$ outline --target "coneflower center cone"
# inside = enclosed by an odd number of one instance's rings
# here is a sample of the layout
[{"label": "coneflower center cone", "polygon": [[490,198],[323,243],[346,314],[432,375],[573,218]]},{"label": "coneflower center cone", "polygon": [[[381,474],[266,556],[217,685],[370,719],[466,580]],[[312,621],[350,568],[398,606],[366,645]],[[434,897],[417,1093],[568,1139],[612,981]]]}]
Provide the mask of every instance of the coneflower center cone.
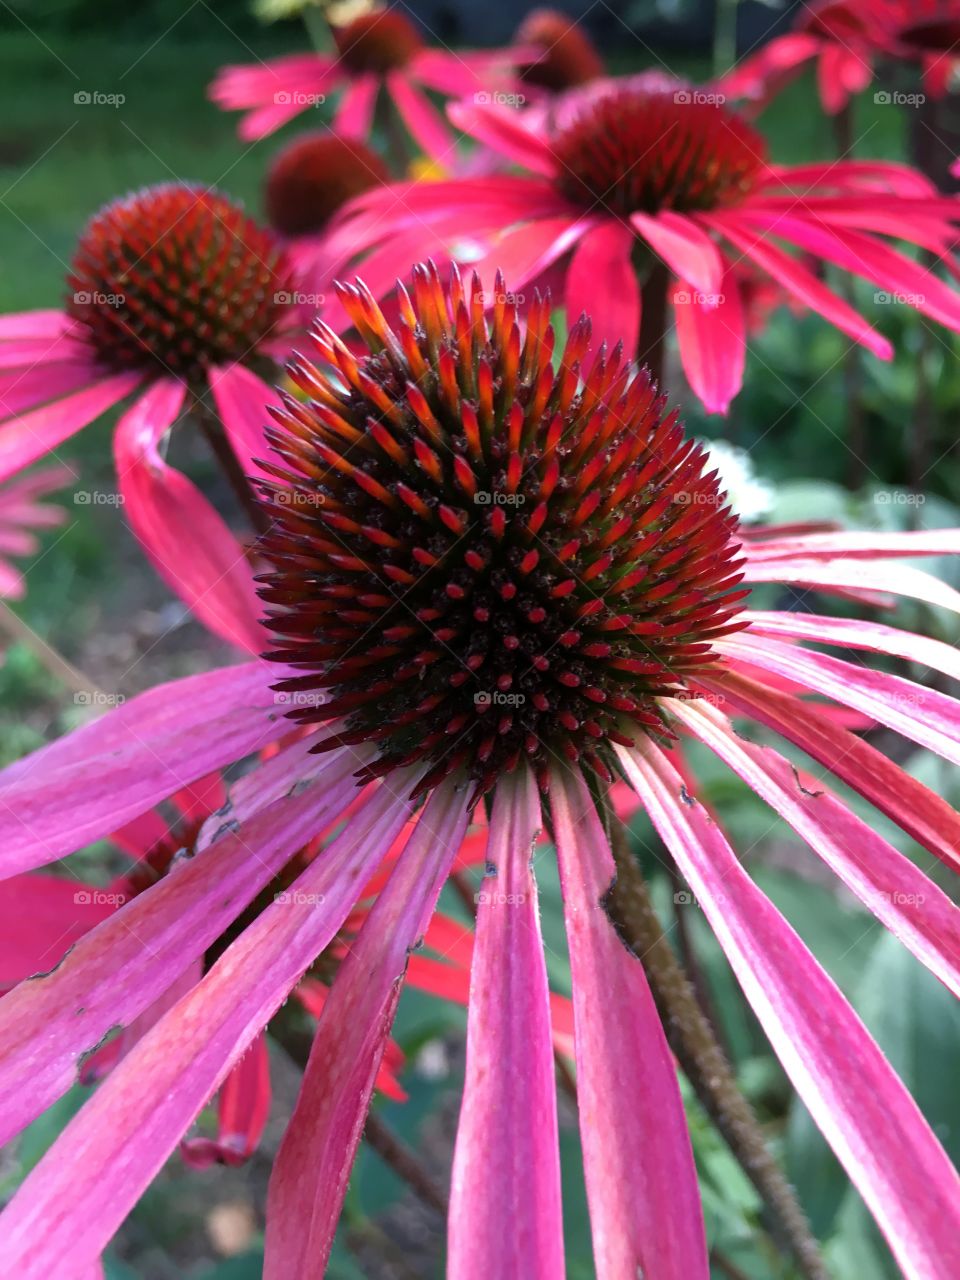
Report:
[{"label": "coneflower center cone", "polygon": [[560,188],[571,199],[627,216],[633,212],[698,211],[736,204],[752,190],[766,163],[766,145],[761,135],[735,114],[697,90],[663,91],[627,88],[605,94],[583,109],[578,118],[551,138],[551,149],[557,158]]},{"label": "coneflower center cone", "polygon": [[273,526],[261,546],[272,568],[259,580],[279,646],[269,655],[305,671],[278,686],[295,695],[291,717],[306,723],[333,722],[316,749],[373,742],[380,757],[359,775],[368,778],[418,760],[428,766],[422,789],[462,767],[483,793],[525,757],[541,777],[557,755],[609,776],[611,745],[667,731],[657,698],[683,690],[685,677],[713,659],[711,640],[738,626],[738,528],[699,447],[685,436],[646,373],[602,349],[584,372],[590,325],[582,318],[555,359],[548,299],[534,299],[522,334],[515,307],[499,281],[492,311],[477,279],[466,292],[456,272],[446,290],[432,266],[414,270],[412,296],[400,290],[400,322],[392,330],[364,285],[337,288],[369,355],[357,357],[322,323],[314,337],[321,364],[295,363],[289,373],[303,398],[286,397],[268,434],[278,456],[262,495]]},{"label": "coneflower center cone", "polygon": [[327,131],[316,131],[296,139],[279,153],[269,170],[265,190],[266,213],[271,225],[284,235],[297,236],[315,233],[321,230],[346,202],[373,187],[389,182],[389,171],[383,161],[373,150],[357,140],[342,138]]},{"label": "coneflower center cone", "polygon": [[259,343],[284,324],[293,287],[289,262],[272,233],[258,226],[237,205],[215,191],[182,184],[163,184],[123,197],[98,212],[81,235],[68,279],[67,312],[87,328],[88,336],[103,363],[109,367],[158,369],[189,380],[200,378],[210,366],[248,359]]},{"label": "coneflower center cone", "polygon": [[372,73],[381,74],[405,66],[422,47],[422,41],[413,23],[400,12],[389,10],[376,10],[360,16],[348,24],[333,28],[333,33],[342,63],[356,74]]}]

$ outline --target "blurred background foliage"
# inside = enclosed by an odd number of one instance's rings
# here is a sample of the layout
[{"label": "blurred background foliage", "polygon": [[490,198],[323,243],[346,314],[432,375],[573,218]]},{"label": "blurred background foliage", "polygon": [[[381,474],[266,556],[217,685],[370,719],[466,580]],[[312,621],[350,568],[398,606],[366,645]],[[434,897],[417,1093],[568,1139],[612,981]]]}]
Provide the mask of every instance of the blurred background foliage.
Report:
[{"label": "blurred background foliage", "polygon": [[[219,66],[305,47],[298,22],[260,23],[243,3],[170,0],[35,0],[4,5],[0,19],[0,74],[8,106],[0,118],[0,311],[59,305],[76,235],[88,217],[109,198],[140,185],[178,178],[216,184],[260,212],[260,180],[270,158],[305,122],[252,146],[236,140],[236,119],[209,104],[204,91]],[[955,338],[940,329],[932,338],[910,307],[877,303],[866,286],[857,304],[894,343],[898,355],[889,366],[859,352],[850,366],[842,336],[822,321],[778,310],[751,344],[746,384],[727,421],[705,417],[689,397],[683,407],[695,435],[728,439],[749,450],[756,471],[774,486],[770,520],[827,519],[870,527],[908,527],[918,508],[889,496],[916,487],[928,525],[960,524],[956,428],[960,381]],[[960,1160],[960,1012],[936,981],[827,876],[814,858],[721,764],[703,752],[696,762],[705,802],[721,806],[732,839],[753,874],[854,1003],[954,1157]],[[211,662],[212,643],[150,575],[115,507],[78,505],[30,570],[22,616],[103,687],[130,692]],[[792,1094],[695,903],[676,901],[657,840],[645,819],[637,819],[631,836],[666,922],[683,925],[700,959],[702,978],[737,1073],[792,1176],[838,1280],[885,1280],[898,1274],[854,1191]],[[130,1218],[107,1259],[110,1279],[252,1280],[261,1274],[260,1230],[269,1161],[295,1094],[296,1074],[276,1050],[274,1117],[261,1150],[244,1169],[189,1172],[174,1158]],[[442,1179],[448,1168],[463,1067],[464,1012],[418,992],[405,993],[394,1035],[407,1057],[407,1103],[379,1102],[381,1115]],[[330,1274],[335,1278],[442,1276],[443,1226],[366,1147],[356,1169]],[[690,1114],[718,1280],[789,1280],[791,1272],[771,1245],[754,1191],[691,1097]],[[675,72],[702,79],[710,69],[711,6],[665,2],[598,7],[596,30],[616,71],[667,64]],[[0,673],[0,755],[11,760],[68,727],[81,716],[31,652],[14,644]],[[834,135],[805,76],[767,110],[760,121],[776,160],[805,161],[834,155]],[[576,1126],[568,1113],[562,1119],[570,1280],[593,1276]],[[13,1152],[0,1154],[0,1195],[15,1187],[84,1099],[79,1087],[31,1127]],[[859,157],[905,158],[905,119],[867,94],[857,102],[853,124]],[[551,980],[559,992],[570,985],[555,872],[546,855],[538,865]],[[110,420],[86,430],[64,449],[88,487],[111,488]],[[959,804],[960,780],[918,750],[900,763]],[[913,441],[919,367],[930,392],[926,471],[917,475]],[[450,6],[432,11],[437,31],[469,33],[477,12]],[[207,455],[185,442],[185,462],[200,485],[222,499]],[[902,621],[954,641],[947,618],[916,605]],[[126,95],[122,107],[73,105],[82,90]],[[750,3],[741,18],[752,31],[777,20],[776,10]],[[507,35],[520,14],[506,5],[507,31],[496,31],[498,8],[485,5],[492,39]],[[919,850],[887,823],[883,833],[919,861]],[[651,35],[651,43],[626,39],[622,20]],[[956,565],[925,564],[958,584]],[[453,916],[464,913],[459,899],[448,893],[443,904]]]}]

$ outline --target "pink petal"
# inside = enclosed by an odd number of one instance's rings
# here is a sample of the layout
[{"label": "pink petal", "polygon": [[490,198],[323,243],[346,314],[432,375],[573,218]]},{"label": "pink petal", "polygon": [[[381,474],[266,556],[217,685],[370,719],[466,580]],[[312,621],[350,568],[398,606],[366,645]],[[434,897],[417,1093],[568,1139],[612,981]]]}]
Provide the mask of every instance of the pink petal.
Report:
[{"label": "pink petal", "polygon": [[860,54],[839,44],[827,43],[822,47],[818,62],[817,77],[821,101],[827,114],[836,114],[844,108],[851,97],[866,88],[872,81],[873,71],[869,56]]},{"label": "pink petal", "polygon": [[288,55],[255,64],[225,66],[220,70],[209,88],[209,97],[224,109],[241,109],[263,105],[274,101],[275,95],[291,90],[306,91],[327,89],[338,74],[336,60],[326,55],[312,52]]},{"label": "pink petal", "polygon": [[883,1231],[907,1280],[950,1280],[960,1273],[960,1181],[921,1113],[850,1006],[783,917],[751,881],[718,828],[695,801],[689,804],[682,782],[660,751],[650,743],[642,754],[620,751],[620,757],[652,820],[698,900],[786,1072]]},{"label": "pink petal", "polygon": [[278,392],[243,365],[235,364],[210,370],[209,378],[210,386],[222,424],[233,449],[247,476],[266,475],[256,462],[268,456],[270,452],[265,439],[265,427],[272,422],[268,407],[279,402]]},{"label": "pink petal", "polygon": [[718,651],[777,675],[782,675],[813,691],[858,710],[955,763],[960,764],[960,702],[903,678],[767,639],[752,639],[747,634],[715,642]]},{"label": "pink petal", "polygon": [[596,223],[597,219],[560,216],[539,219],[505,231],[485,256],[471,263],[470,267],[491,290],[498,270],[503,273],[508,290],[517,291],[534,281],[553,263],[572,248]]},{"label": "pink petal", "polygon": [[956,871],[960,872],[960,816],[940,797],[904,771],[868,743],[827,719],[819,708],[769,688],[768,682],[760,683],[734,671],[726,669],[699,682],[708,689],[721,695],[730,708],[780,733],[864,797],[919,842]]},{"label": "pink petal", "polygon": [[718,231],[729,240],[747,257],[779,283],[791,294],[882,359],[892,359],[892,346],[848,304],[819,281],[813,274],[769,240],[746,226],[739,215],[701,214],[700,220]]},{"label": "pink petal", "polygon": [[866,192],[891,192],[901,196],[934,196],[938,193],[930,180],[908,164],[873,161],[833,161],[802,165],[786,166],[771,166],[769,173],[772,180],[801,192],[831,189],[845,193],[862,195]]},{"label": "pink petal", "polygon": [[79,938],[116,910],[117,903],[109,901],[109,892],[96,889],[72,877],[32,874],[24,874],[0,881],[0,989],[8,989],[31,975],[51,970]]},{"label": "pink petal", "polygon": [[[540,823],[539,800],[532,776],[527,769],[498,783],[491,821],[486,873],[478,898],[475,947],[470,979],[466,1076],[452,1172],[448,1251],[449,1272],[463,1280],[561,1280],[564,1264],[555,1075],[552,1052],[549,998],[535,882],[529,866]],[[476,1223],[510,1223],[509,1231],[477,1231]]]},{"label": "pink petal", "polygon": [[71,333],[75,327],[75,323],[63,310],[47,309],[7,314],[0,317],[0,341],[7,340],[55,339]]},{"label": "pink petal", "polygon": [[281,1144],[268,1194],[265,1280],[295,1276],[300,1280],[322,1280],[356,1149],[397,1003],[408,954],[425,929],[468,822],[465,792],[447,783],[432,795],[387,885],[378,898],[356,941],[352,944],[324,1005],[295,1111]]},{"label": "pink petal", "polygon": [[716,84],[727,97],[758,99],[769,98],[773,87],[780,87],[796,74],[805,62],[816,56],[822,47],[822,41],[810,34],[792,33],[772,40],[755,54],[742,60]]},{"label": "pink petal", "polygon": [[691,286],[682,281],[671,291],[681,362],[690,386],[709,412],[727,414],[731,401],[742,386],[746,349],[746,338],[740,293],[734,272],[730,270],[725,275],[714,305],[704,301]]},{"label": "pink petal", "polygon": [[[150,1031],[101,1086],[19,1188],[0,1218],[0,1258],[6,1271],[20,1280],[49,1280],[50,1276],[74,1274],[100,1253],[198,1113],[318,954],[329,944],[353,904],[355,894],[409,814],[410,805],[382,786],[356,821],[304,871],[283,900],[275,901],[249,926],[191,992]],[[399,794],[408,794],[416,778],[393,776]],[[144,1083],[149,1082],[150,1105],[144,1106]]]},{"label": "pink petal", "polygon": [[362,140],[368,138],[372,127],[375,104],[380,85],[380,79],[373,75],[363,75],[348,81],[334,119],[334,128],[342,137]]},{"label": "pink petal", "polygon": [[142,373],[124,373],[102,379],[95,384],[55,402],[23,414],[0,425],[0,480],[8,477],[47,453],[52,452],[67,439],[123,399],[142,382]]},{"label": "pink petal", "polygon": [[550,793],[572,974],[580,1124],[589,1207],[598,1280],[619,1280],[641,1275],[647,1280],[707,1280],[709,1272],[698,1186],[676,1071],[640,961],[624,948],[604,910],[602,902],[615,876],[614,863],[592,798],[581,776],[554,770]]},{"label": "pink petal", "polygon": [[960,593],[926,572],[905,564],[894,564],[855,559],[849,560],[754,559],[751,554],[744,567],[743,576],[746,583],[769,582],[793,583],[820,590],[837,589],[841,594],[848,589],[887,593],[920,600],[946,608],[954,612],[960,612]]},{"label": "pink petal", "polygon": [[670,702],[674,715],[733,769],[762,798],[780,814],[890,931],[902,941],[955,995],[960,995],[960,910],[921,870],[846,808],[837,798],[822,788],[821,780],[802,775],[776,751],[741,741],[724,716],[704,702]]},{"label": "pink petal", "polygon": [[14,376],[17,370],[22,377],[43,368],[52,369],[61,364],[83,365],[89,372],[88,382],[103,376],[103,370],[95,364],[90,347],[84,342],[65,335],[61,335],[53,339],[41,338],[0,341],[0,369],[6,371],[5,377]]},{"label": "pink petal", "polygon": [[269,687],[279,674],[271,665],[254,662],[182,679],[139,695],[71,734],[0,771],[0,877],[59,859],[94,839],[102,838],[193,780],[256,751],[278,737],[276,696]]},{"label": "pink petal", "polygon": [[216,1139],[194,1138],[181,1142],[181,1154],[188,1167],[201,1169],[217,1163],[233,1166],[243,1164],[257,1148],[269,1114],[271,1097],[269,1055],[265,1034],[260,1034],[223,1081],[218,1098],[218,1131]]},{"label": "pink petal", "polygon": [[455,140],[446,122],[423,92],[411,83],[404,72],[396,71],[388,74],[387,79],[388,92],[407,128],[421,150],[436,160],[443,161],[456,153]]},{"label": "pink petal", "polygon": [[297,850],[345,807],[356,792],[355,757],[348,753],[305,776],[300,795],[284,797],[237,827],[224,815],[219,838],[198,856],[184,859],[176,870],[117,910],[114,905],[105,921],[79,939],[70,954],[47,975],[22,984],[0,1002],[0,1142],[4,1142],[67,1090],[86,1058],[113,1028],[129,1025],[211,946]]},{"label": "pink petal", "polygon": [[675,275],[691,284],[695,290],[712,295],[721,293],[724,273],[724,264],[716,245],[709,235],[691,218],[666,210],[654,216],[636,212],[630,215],[630,221]]},{"label": "pink petal", "polygon": [[943,672],[956,680],[960,680],[960,652],[955,647],[934,639],[881,624],[866,621],[801,613],[745,611],[744,616],[750,620],[750,633],[774,636],[783,636],[898,656],[929,669]]},{"label": "pink petal", "polygon": [[853,557],[871,559],[890,556],[899,557],[954,555],[960,554],[960,529],[945,528],[890,532],[878,531],[841,530],[796,537],[771,538],[747,548],[751,560],[789,558],[805,559],[818,558]]},{"label": "pink petal", "polygon": [[447,114],[454,125],[470,136],[527,170],[546,177],[556,177],[557,163],[546,142],[523,123],[519,112],[496,104],[480,104],[461,101],[447,103]]},{"label": "pink petal", "polygon": [[640,292],[631,258],[635,238],[629,229],[615,219],[604,219],[593,226],[582,236],[574,249],[566,274],[565,300],[568,323],[572,326],[583,312],[591,318],[593,343],[596,347],[605,340],[610,350],[621,341],[630,358],[636,350],[640,324]]},{"label": "pink petal", "polygon": [[117,425],[114,442],[117,477],[127,519],[143,550],[168,586],[214,634],[254,655],[268,648],[268,637],[258,621],[262,610],[254,586],[252,570],[241,546],[209,502],[182,473],[166,465],[156,446],[181,411],[186,388],[178,381],[159,379],[128,409]]}]

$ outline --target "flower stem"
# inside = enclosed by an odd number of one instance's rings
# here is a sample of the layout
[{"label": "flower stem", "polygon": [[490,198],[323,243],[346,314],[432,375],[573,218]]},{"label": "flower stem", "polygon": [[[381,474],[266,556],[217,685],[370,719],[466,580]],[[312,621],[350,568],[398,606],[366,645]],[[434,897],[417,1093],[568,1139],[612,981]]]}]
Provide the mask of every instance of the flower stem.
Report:
[{"label": "flower stem", "polygon": [[658,259],[650,268],[641,288],[641,318],[636,357],[638,363],[646,365],[659,389],[663,390],[667,314],[668,270]]},{"label": "flower stem", "polygon": [[269,531],[270,523],[269,516],[257,501],[248,479],[227,438],[220,419],[199,398],[195,398],[192,407],[192,411],[217,463],[247,516],[255,533],[261,535]]},{"label": "flower stem", "polygon": [[774,1224],[774,1233],[792,1249],[805,1280],[829,1280],[819,1249],[794,1190],[769,1151],[759,1121],[737,1085],[735,1077],[688,980],[662,930],[635,859],[630,852],[621,826],[615,819],[609,824],[617,878],[607,902],[607,912],[622,938],[642,962],[671,1047],[698,1098],[761,1197]]}]

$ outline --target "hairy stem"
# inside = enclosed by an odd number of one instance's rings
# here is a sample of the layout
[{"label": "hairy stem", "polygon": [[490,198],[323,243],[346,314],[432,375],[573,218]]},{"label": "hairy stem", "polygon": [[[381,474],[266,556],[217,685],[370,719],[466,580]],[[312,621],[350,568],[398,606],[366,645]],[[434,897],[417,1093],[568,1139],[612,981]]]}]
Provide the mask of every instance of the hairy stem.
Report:
[{"label": "hairy stem", "polygon": [[772,1221],[774,1233],[790,1247],[806,1280],[829,1280],[818,1246],[794,1191],[768,1149],[759,1121],[738,1087],[733,1072],[660,925],[638,866],[628,847],[622,827],[615,819],[610,825],[617,878],[606,909],[622,938],[643,963],[670,1045],[697,1096],[763,1200]]},{"label": "hairy stem", "polygon": [[269,531],[270,523],[268,515],[258,502],[248,479],[227,438],[220,419],[199,398],[195,398],[192,407],[193,416],[199,425],[217,463],[247,516],[255,533],[261,535]]},{"label": "hairy stem", "polygon": [[641,289],[641,319],[636,356],[638,363],[646,365],[658,387],[662,391],[664,374],[667,316],[667,295],[669,276],[666,266],[657,259],[650,268]]}]

